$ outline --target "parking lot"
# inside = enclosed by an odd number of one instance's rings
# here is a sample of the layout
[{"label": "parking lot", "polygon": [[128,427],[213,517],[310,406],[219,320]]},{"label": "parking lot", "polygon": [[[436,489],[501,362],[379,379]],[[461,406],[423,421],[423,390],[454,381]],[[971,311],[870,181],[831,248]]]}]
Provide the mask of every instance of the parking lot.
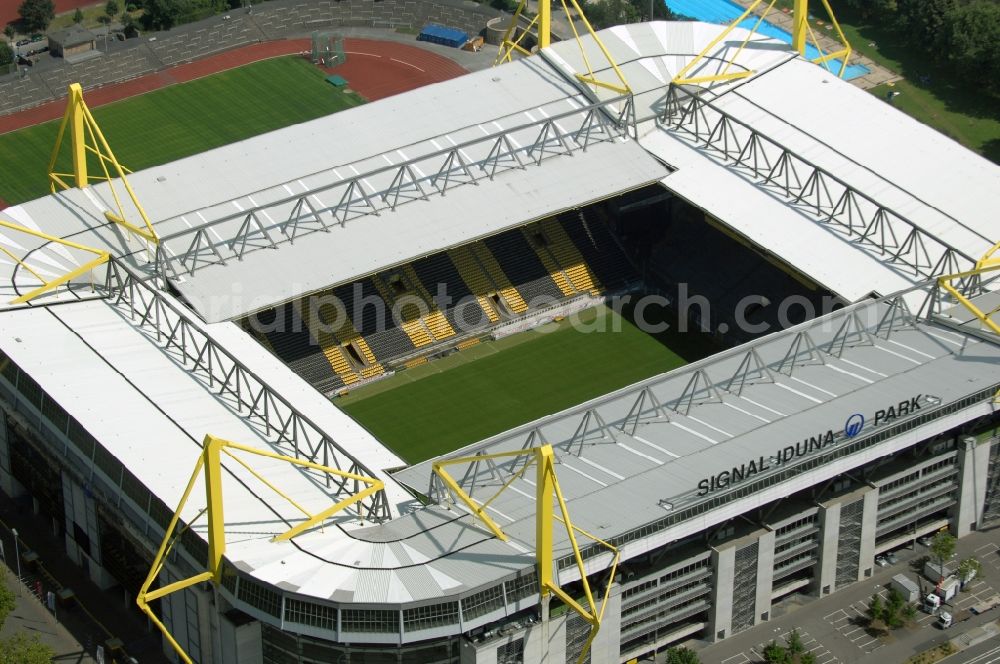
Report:
[{"label": "parking lot", "polygon": [[[783,645],[787,645],[787,639],[791,630],[774,635],[773,639],[759,643],[745,651],[733,655],[724,660],[719,664],[744,664],[755,663],[764,661],[763,650],[773,640]],[[805,650],[812,653],[815,657],[816,664],[840,664],[841,660],[834,656],[831,651],[804,630],[798,630]]]},{"label": "parking lot", "polygon": [[777,613],[772,621],[702,650],[702,661],[718,664],[755,664],[763,661],[763,647],[773,639],[783,640],[792,628],[796,628],[819,664],[878,664],[882,662],[902,662],[915,653],[959,635],[973,627],[997,620],[999,608],[974,617],[967,609],[994,596],[1000,587],[1000,530],[972,534],[960,541],[954,561],[974,555],[982,564],[982,575],[974,580],[944,607],[955,617],[955,624],[944,630],[937,625],[937,617],[918,610],[913,625],[892,631],[885,640],[873,636],[866,630],[868,603],[876,592],[885,601],[892,576],[902,574],[918,584],[920,597],[932,592],[935,584],[922,576],[923,561],[931,551],[921,544],[895,551],[896,562],[873,566],[872,577],[819,600],[803,599],[800,603],[792,602],[790,611]]}]

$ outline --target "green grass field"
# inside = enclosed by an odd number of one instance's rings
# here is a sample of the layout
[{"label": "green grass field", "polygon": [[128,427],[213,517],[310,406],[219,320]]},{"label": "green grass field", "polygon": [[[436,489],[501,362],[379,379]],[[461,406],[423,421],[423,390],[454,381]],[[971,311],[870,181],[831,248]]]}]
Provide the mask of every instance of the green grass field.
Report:
[{"label": "green grass field", "polygon": [[[95,117],[120,162],[132,170],[154,166],[290,125],[306,121],[364,103],[359,96],[341,91],[324,82],[325,73],[301,58],[290,56],[263,61],[186,83],[176,85],[94,109]],[[60,122],[53,121],[0,136],[0,198],[14,204],[46,195],[48,191],[46,170]],[[64,159],[69,162],[68,146],[64,145]],[[58,168],[68,169],[67,164],[60,162]]]},{"label": "green grass field", "polygon": [[335,402],[409,463],[419,462],[606,393],[705,356],[717,350],[708,340],[694,333],[666,332],[655,336],[644,333],[631,322],[628,308],[622,317],[603,306],[580,313],[572,325],[572,318],[494,342],[484,343],[445,358],[408,370],[340,398]]}]

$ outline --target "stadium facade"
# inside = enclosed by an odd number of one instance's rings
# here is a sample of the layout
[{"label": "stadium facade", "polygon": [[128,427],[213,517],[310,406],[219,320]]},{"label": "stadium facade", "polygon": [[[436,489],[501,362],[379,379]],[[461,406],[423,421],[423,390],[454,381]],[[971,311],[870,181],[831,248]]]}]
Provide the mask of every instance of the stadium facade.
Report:
[{"label": "stadium facade", "polygon": [[[1000,345],[996,334],[934,278],[971,269],[995,242],[1000,169],[774,43],[755,37],[735,61],[754,76],[701,90],[670,85],[671,78],[718,33],[716,25],[650,22],[600,33],[634,90],[629,96],[579,86],[574,73],[586,70],[575,44],[558,44],[526,59],[136,173],[129,180],[155,221],[159,245],[145,245],[103,215],[113,200],[107,185],[70,190],[2,211],[5,219],[111,253],[92,278],[0,312],[1,394],[6,426],[0,428],[0,485],[48,517],[94,583],[138,594],[208,434],[370,478],[378,489],[317,527],[281,541],[287,529],[360,491],[357,485],[270,458],[224,457],[215,483],[224,498],[224,551],[218,575],[150,602],[172,637],[197,662],[576,662],[592,628],[566,603],[539,599],[535,485],[519,459],[490,456],[549,443],[573,525],[618,548],[621,564],[611,579],[607,548],[584,545],[581,566],[595,589],[611,585],[589,661],[622,662],[684,639],[719,640],[768,620],[776,603],[793,594],[822,597],[872,575],[874,556],[946,527],[959,537],[1000,518],[1000,441],[982,434],[998,427]],[[427,461],[410,467],[324,396],[488,335],[576,310],[614,293],[658,296],[674,305],[679,283],[709,303],[689,316],[724,347],[713,355],[448,454],[474,458],[449,470],[461,489],[483,501],[505,485],[486,511],[508,537],[499,539],[467,510]],[[386,303],[431,289],[434,275],[462,291],[482,314],[468,325],[446,306],[374,330],[356,311],[321,334],[301,302],[352,283]],[[198,489],[179,511],[181,523],[153,590],[202,573],[219,546],[203,516],[213,500]],[[52,275],[86,262],[80,248],[5,232],[0,240],[22,263],[4,263],[3,299],[20,296],[36,284],[24,267]],[[551,550],[557,583],[573,598],[585,592],[568,536],[555,529]],[[801,311],[828,300],[833,311],[772,325],[768,307],[791,295]],[[995,310],[996,291],[986,275],[956,285],[980,310]],[[722,67],[739,43],[724,43],[701,65],[707,74]],[[288,320],[296,310],[308,330],[259,329],[254,323]]]}]

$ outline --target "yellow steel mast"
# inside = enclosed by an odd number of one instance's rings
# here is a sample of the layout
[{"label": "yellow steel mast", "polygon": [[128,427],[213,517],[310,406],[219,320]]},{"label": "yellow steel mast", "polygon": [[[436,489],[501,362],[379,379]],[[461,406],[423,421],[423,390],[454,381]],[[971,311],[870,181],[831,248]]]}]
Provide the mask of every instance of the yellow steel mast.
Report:
[{"label": "yellow steel mast", "polygon": [[[691,75],[698,65],[704,61],[728,35],[753,13],[766,0],[754,0],[741,15],[729,25],[697,55],[678,72],[672,82],[677,85],[694,85],[738,79],[752,76],[754,72],[749,70],[729,71],[732,66],[775,5],[776,0],[770,0],[749,33],[726,61],[724,67],[717,72],[703,75]],[[792,22],[792,48],[806,58],[810,35],[819,54],[811,62],[829,67],[829,62],[839,57],[842,61],[837,75],[843,78],[852,49],[833,13],[828,0],[820,0],[829,17],[830,23],[834,28],[843,48],[825,54],[808,21],[809,13],[809,0],[794,0]]]},{"label": "yellow steel mast", "polygon": [[[440,477],[447,489],[471,510],[472,514],[500,539],[506,542],[509,538],[486,512],[488,505],[532,466],[536,467],[535,487],[536,531],[535,546],[543,626],[548,624],[548,602],[553,594],[591,625],[591,631],[577,660],[578,664],[583,663],[599,630],[620,556],[619,550],[611,544],[583,530],[572,523],[555,471],[555,456],[551,445],[546,445],[514,451],[442,460],[433,463],[433,472]],[[504,483],[493,496],[480,505],[452,478],[445,468],[452,465],[472,463],[501,458],[515,458],[528,457],[528,461]],[[554,574],[553,539],[553,523],[558,520],[565,528],[573,553],[584,594],[584,605],[573,598],[561,588]],[[612,555],[608,583],[599,608],[591,590],[576,534],[582,535],[608,550]],[[554,514],[553,501],[559,506],[560,516]]]},{"label": "yellow steel mast", "polygon": [[[56,194],[57,186],[63,189],[77,188],[83,189],[89,186],[91,180],[102,180],[107,182],[117,210],[107,210],[103,213],[108,220],[122,226],[132,233],[155,245],[159,239],[143,207],[139,202],[125,175],[132,172],[119,163],[91,112],[84,100],[80,83],[69,84],[67,103],[47,169],[51,192]],[[72,173],[56,172],[56,163],[59,157],[67,128],[69,127]],[[119,178],[141,221],[129,222],[112,177]],[[90,175],[88,165],[88,155],[95,156],[101,168],[102,175]]]},{"label": "yellow steel mast", "polygon": [[[622,72],[584,14],[583,10],[576,0],[559,0],[571,31],[578,45],[587,72],[576,74],[577,79],[586,84],[611,90],[623,95],[629,94],[631,90]],[[517,8],[503,38],[495,65],[511,61],[515,53],[527,56],[532,52],[521,44],[531,31],[536,30],[539,50],[548,47],[552,40],[552,11],[551,0],[538,0],[538,14],[524,27],[519,26],[520,17],[526,14],[527,0],[520,0]],[[575,24],[574,15],[578,16],[588,34],[592,37],[615,76],[615,80],[608,81],[598,78],[581,41],[581,35]]]}]

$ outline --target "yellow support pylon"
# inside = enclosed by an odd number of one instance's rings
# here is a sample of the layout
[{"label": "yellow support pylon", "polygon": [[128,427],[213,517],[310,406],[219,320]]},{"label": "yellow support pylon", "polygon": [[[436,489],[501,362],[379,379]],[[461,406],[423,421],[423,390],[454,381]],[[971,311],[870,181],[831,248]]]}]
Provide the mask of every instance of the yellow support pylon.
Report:
[{"label": "yellow support pylon", "polygon": [[[119,163],[83,98],[82,87],[77,83],[69,84],[67,104],[59,129],[48,167],[48,174],[51,192],[56,194],[57,186],[66,189],[72,188],[65,179],[70,179],[76,188],[85,189],[93,179],[107,181],[117,210],[105,210],[104,215],[110,221],[120,225],[136,235],[153,244],[158,244],[159,239],[144,209],[138,200],[126,177],[130,171]],[[109,163],[115,175],[120,180],[141,219],[141,224],[128,221],[120,198],[115,188]],[[72,173],[62,173],[55,170],[67,127],[70,133]],[[94,154],[98,160],[104,175],[90,175],[88,168],[88,154]]]},{"label": "yellow support pylon", "polygon": [[[552,594],[556,596],[591,625],[591,631],[577,660],[577,664],[583,663],[599,630],[608,601],[621,552],[609,543],[572,524],[568,510],[555,473],[555,454],[550,444],[540,446],[521,450],[442,460],[432,463],[433,471],[453,495],[459,498],[490,531],[504,542],[510,539],[486,512],[489,505],[518,478],[523,476],[533,464],[536,468],[536,539],[535,543],[538,579],[543,622],[548,620],[547,601]],[[480,505],[472,499],[444,468],[451,465],[472,463],[501,458],[515,458],[529,456],[528,461],[504,483],[494,495]],[[583,589],[586,607],[562,590],[554,573],[553,540],[553,521],[559,521],[565,528],[571,546]],[[608,583],[599,608],[590,587],[576,536],[577,532],[607,549],[613,554]],[[554,514],[553,499],[559,505],[560,517]]]},{"label": "yellow support pylon", "polygon": [[54,279],[45,279],[38,272],[7,248],[0,246],[1,251],[41,282],[41,286],[10,301],[9,304],[13,305],[26,303],[36,297],[59,287],[109,261],[111,256],[109,252],[90,247],[57,237],[0,219],[0,227],[28,234],[45,240],[90,253],[95,254],[96,258]]},{"label": "yellow support pylon", "polygon": [[[163,634],[185,664],[193,664],[192,660],[153,611],[149,602],[205,581],[221,583],[222,563],[225,552],[225,529],[222,488],[221,455],[225,454],[238,463],[256,478],[306,516],[307,520],[272,538],[272,542],[286,541],[306,530],[322,523],[335,514],[361,501],[384,488],[382,481],[296,458],[239,444],[206,434],[197,463],[170,522],[148,575],[136,597],[136,603]],[[287,462],[367,485],[365,489],[349,496],[317,514],[312,514],[229,450],[238,450],[255,455]],[[209,553],[205,571],[152,591],[150,587],[163,569],[164,561],[183,532],[174,535],[181,513],[203,469],[204,470],[207,507],[199,513],[196,519],[207,512]]]},{"label": "yellow support pylon", "polygon": [[[728,60],[720,73],[691,77],[687,75],[713,51],[718,44],[722,41],[760,6],[764,0],[754,0],[739,17],[731,23],[696,56],[676,74],[671,83],[678,85],[694,85],[745,78],[753,75],[754,71],[748,70],[730,72],[729,70],[775,5],[776,0],[771,0],[746,37]],[[852,49],[827,0],[821,0],[844,48],[824,54],[814,34],[815,45],[820,54],[811,60],[815,64],[825,64],[836,58],[842,58],[838,76],[843,78]],[[809,7],[809,0],[794,0],[793,9],[792,44],[794,50],[806,57],[808,41],[808,35],[813,33],[808,23]]]},{"label": "yellow support pylon", "polygon": [[[587,70],[586,74],[576,74],[577,79],[586,84],[611,90],[621,95],[630,94],[631,90],[622,72],[586,17],[577,0],[559,0]],[[515,53],[529,57],[532,52],[520,44],[533,28],[537,28],[538,49],[546,48],[551,44],[552,0],[538,0],[538,13],[518,35],[520,17],[526,12],[527,0],[521,0],[504,35],[494,66],[511,61]],[[581,36],[573,17],[574,12],[583,24],[587,33],[592,37],[616,76],[618,82],[609,82],[597,78],[588,56],[580,40]]]}]

